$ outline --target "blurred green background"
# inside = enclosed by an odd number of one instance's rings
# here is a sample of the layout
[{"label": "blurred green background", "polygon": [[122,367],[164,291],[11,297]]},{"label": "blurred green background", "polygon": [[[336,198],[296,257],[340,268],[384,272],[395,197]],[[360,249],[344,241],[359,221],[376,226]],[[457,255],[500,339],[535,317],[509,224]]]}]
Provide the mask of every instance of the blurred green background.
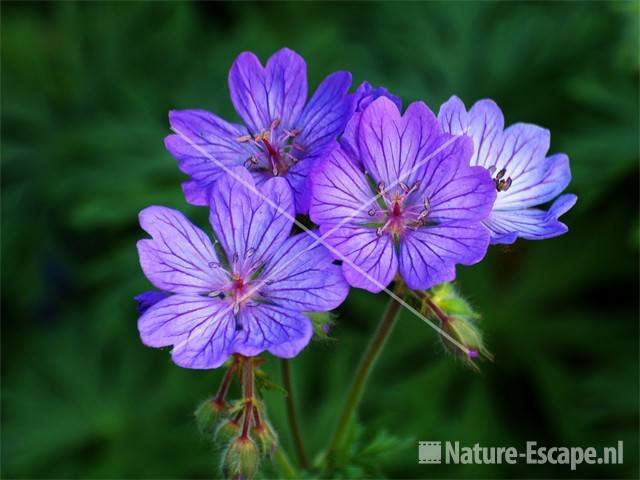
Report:
[{"label": "blurred green background", "polygon": [[[231,61],[243,50],[253,50],[263,59],[284,45],[306,57],[312,87],[333,70],[351,70],[356,84],[364,80],[384,85],[408,102],[423,99],[434,110],[454,92],[468,103],[490,96],[501,105],[508,123],[527,120],[552,130],[552,151],[569,153],[574,179],[569,190],[579,195],[578,205],[564,217],[571,231],[558,239],[493,248],[481,266],[460,269],[458,286],[483,316],[482,325],[496,360],[476,374],[445,354],[433,330],[405,311],[371,380],[360,414],[363,430],[354,447],[359,461],[346,472],[352,476],[518,478],[638,478],[638,250],[640,231],[638,219],[638,2],[489,3],[105,3],[2,3],[2,475],[6,478],[203,478],[217,475],[217,461],[208,443],[197,435],[191,415],[195,404],[215,390],[222,371],[187,371],[171,364],[168,352],[146,348],[138,341],[134,295],[150,287],[138,266],[135,242],[144,235],[137,225],[137,211],[153,203],[179,208],[205,227],[206,211],[185,205],[179,185],[184,178],[163,146],[170,108],[204,108],[234,120],[226,80]],[[357,359],[387,299],[354,290],[340,311],[333,341],[313,344],[292,364],[308,450],[317,455],[330,435]],[[464,445],[523,446],[528,439],[543,445],[607,446],[625,440],[624,465],[583,467],[572,473],[567,466],[487,466],[417,465],[417,440],[458,440]],[[268,393],[269,410],[285,447],[292,453],[281,393]],[[374,441],[379,449],[367,447],[381,429],[398,438]],[[279,363],[271,358],[265,367],[279,383]]]}]

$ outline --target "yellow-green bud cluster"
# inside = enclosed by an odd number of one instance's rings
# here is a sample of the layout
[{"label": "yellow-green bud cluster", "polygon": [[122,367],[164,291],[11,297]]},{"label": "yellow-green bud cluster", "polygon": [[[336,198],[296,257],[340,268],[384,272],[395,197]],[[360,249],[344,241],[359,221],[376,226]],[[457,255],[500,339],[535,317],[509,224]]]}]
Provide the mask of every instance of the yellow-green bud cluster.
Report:
[{"label": "yellow-green bud cluster", "polygon": [[[275,452],[278,444],[277,434],[267,419],[264,405],[259,396],[264,382],[269,383],[268,377],[256,367],[262,362],[256,358],[244,357],[237,355],[224,378],[216,396],[203,401],[196,410],[195,415],[199,429],[211,439],[221,454],[221,470],[227,478],[250,480],[255,477],[262,458],[269,457]],[[242,398],[235,401],[224,401],[232,378],[237,374],[241,378],[242,390]]]},{"label": "yellow-green bud cluster", "polygon": [[445,347],[472,368],[479,370],[475,360],[481,358],[492,360],[493,356],[485,346],[480,329],[477,324],[480,317],[472,308],[466,300],[462,298],[451,284],[447,283],[434,287],[428,294],[428,299],[423,302],[424,311],[431,314],[440,321],[442,331],[441,338]]}]

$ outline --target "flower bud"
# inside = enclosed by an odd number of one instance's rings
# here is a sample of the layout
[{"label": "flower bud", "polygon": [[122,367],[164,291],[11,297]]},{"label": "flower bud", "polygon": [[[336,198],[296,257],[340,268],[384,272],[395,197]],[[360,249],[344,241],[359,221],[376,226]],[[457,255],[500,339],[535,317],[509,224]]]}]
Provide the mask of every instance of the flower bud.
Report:
[{"label": "flower bud", "polygon": [[476,313],[465,299],[459,294],[451,283],[444,283],[431,288],[431,299],[438,307],[448,315],[473,319],[477,319],[480,317],[478,313]]},{"label": "flower bud", "polygon": [[472,320],[467,319],[463,317],[451,316],[447,321],[442,324],[442,329],[448,336],[441,335],[444,344],[447,349],[460,358],[471,367],[477,370],[479,369],[473,360],[481,356],[490,360],[493,358],[491,354],[484,345],[481,332]]},{"label": "flower bud", "polygon": [[236,420],[223,420],[218,426],[215,432],[214,439],[216,443],[224,445],[226,443],[230,441],[238,436],[240,432],[240,423]]},{"label": "flower bud", "polygon": [[200,404],[194,413],[199,431],[204,434],[211,435],[215,431],[215,427],[220,415],[224,413],[226,409],[224,403],[218,401],[214,398],[209,398]]},{"label": "flower bud", "polygon": [[310,312],[312,313],[307,313],[307,315],[313,323],[314,331],[314,335],[315,339],[323,340],[330,339],[329,333],[330,329],[335,323],[332,316],[329,312]]},{"label": "flower bud", "polygon": [[275,451],[278,445],[278,438],[276,433],[269,422],[264,420],[258,426],[253,427],[253,434],[260,448],[261,454],[267,457],[271,457]]},{"label": "flower bud", "polygon": [[257,472],[259,463],[259,452],[255,442],[249,436],[240,436],[230,443],[224,455],[222,468],[223,472],[227,477],[235,479],[239,477],[248,480],[253,479]]}]

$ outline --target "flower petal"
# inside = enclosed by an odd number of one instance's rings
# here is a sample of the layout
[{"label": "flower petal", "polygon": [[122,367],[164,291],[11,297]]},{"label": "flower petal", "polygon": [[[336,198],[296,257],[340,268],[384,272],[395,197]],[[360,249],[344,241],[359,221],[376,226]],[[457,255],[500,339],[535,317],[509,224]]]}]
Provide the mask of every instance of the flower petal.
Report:
[{"label": "flower petal", "polygon": [[311,196],[310,175],[315,166],[317,160],[317,156],[313,155],[299,161],[291,166],[287,171],[284,177],[292,190],[296,213],[304,214],[308,213],[309,203]]},{"label": "flower petal", "polygon": [[511,187],[506,191],[499,193],[496,208],[500,210],[516,210],[543,204],[558,196],[570,183],[571,175],[568,156],[564,154],[556,154],[540,160],[530,169],[524,172],[517,178],[513,180]]},{"label": "flower petal", "polygon": [[496,165],[502,143],[502,134],[504,126],[504,119],[501,110],[493,100],[485,99],[476,102],[467,114],[463,103],[457,96],[452,96],[446,103],[441,106],[438,117],[443,130],[454,135],[467,135],[472,138],[474,147],[473,154],[470,161],[470,165],[478,165],[487,168]]},{"label": "flower petal", "polygon": [[139,214],[140,223],[143,229],[151,235],[152,239],[140,240],[137,245],[142,269],[149,280],[158,288],[167,292],[196,294],[209,292],[216,289],[224,280],[224,274],[217,267],[219,261],[211,241],[203,231],[196,227],[180,212],[165,207],[153,206],[145,209]]},{"label": "flower petal", "polygon": [[149,290],[138,295],[133,299],[137,302],[138,312],[139,314],[143,314],[146,310],[155,304],[172,294],[165,292],[157,290]]},{"label": "flower petal", "polygon": [[[545,156],[549,148],[550,134],[548,130],[532,124],[518,123],[507,128],[504,132],[497,157],[494,164],[497,172],[505,168],[505,177],[511,177],[514,183],[518,182],[520,176],[524,173],[530,173],[525,178],[531,179],[543,177],[544,169],[539,168],[544,164]],[[530,174],[535,171],[537,175]]]},{"label": "flower petal", "polygon": [[328,76],[319,86],[305,108],[299,120],[295,126],[302,131],[296,142],[305,147],[307,153],[313,153],[336,139],[343,131],[353,112],[354,104],[353,98],[347,94],[351,84],[351,76],[349,72],[339,71]]},{"label": "flower petal", "polygon": [[532,208],[516,210],[494,210],[484,223],[492,232],[491,243],[512,243],[518,237],[530,240],[538,240],[555,237],[567,232],[569,228],[557,219],[569,210],[577,202],[577,196],[570,194],[566,194],[557,198],[548,211]]},{"label": "flower petal", "polygon": [[235,324],[229,304],[216,299],[192,295],[179,294],[171,296],[150,307],[139,319],[138,326],[143,343],[152,347],[160,347],[173,345],[172,358],[175,363],[183,367],[204,369],[218,367],[224,363],[230,354],[229,349],[235,333]]},{"label": "flower petal", "polygon": [[379,97],[362,113],[359,134],[359,146],[361,159],[366,169],[377,182],[382,181],[387,185],[396,184],[400,181],[412,185],[421,175],[430,153],[435,151],[445,141],[434,115],[423,102],[415,102],[409,105],[403,117],[394,103],[386,97]]},{"label": "flower petal", "polygon": [[496,103],[492,100],[488,99],[477,101],[470,110],[468,115],[469,123],[468,131],[466,134],[472,137],[474,145],[474,152],[470,163],[488,168],[496,164],[499,153],[500,143],[504,126],[504,118],[502,112]]},{"label": "flower petal", "polygon": [[359,149],[359,135],[362,113],[360,112],[355,112],[347,123],[343,133],[339,141],[342,148],[347,154],[351,158],[357,163],[361,163],[361,157]]},{"label": "flower petal", "polygon": [[284,241],[289,235],[295,213],[290,188],[284,178],[271,178],[257,188],[251,174],[244,168],[236,167],[218,181],[211,189],[210,222],[218,240],[230,261],[236,254],[241,260],[250,258],[254,264],[268,258]]},{"label": "flower petal", "polygon": [[402,108],[402,102],[401,98],[391,93],[384,87],[381,86],[374,88],[369,82],[365,81],[359,85],[359,86],[354,94],[355,104],[355,110],[358,112],[362,112],[375,100],[380,97],[386,97],[392,101],[401,112]]},{"label": "flower petal", "polygon": [[317,238],[307,233],[301,233],[287,239],[279,250],[278,254],[271,258],[265,267],[261,280],[265,285],[260,290],[261,294],[270,301],[287,308],[304,311],[326,311],[336,308],[344,301],[348,293],[349,288],[338,265],[333,265],[333,256]]},{"label": "flower petal", "polygon": [[374,88],[366,81],[361,84],[353,95],[354,101],[354,112],[346,126],[342,135],[340,142],[347,153],[358,162],[360,162],[359,146],[358,143],[360,122],[362,113],[373,101],[380,97],[385,97],[395,104],[399,111],[402,111],[402,102],[401,98],[390,93],[386,88],[382,87]]},{"label": "flower petal", "polygon": [[250,305],[240,310],[238,319],[243,328],[238,330],[234,339],[231,351],[247,356],[255,356],[267,349],[271,354],[284,358],[291,358],[297,355],[310,341],[313,331],[311,321],[302,313],[275,305],[264,304]]},{"label": "flower petal", "polygon": [[426,163],[423,176],[420,180],[420,186],[413,196],[423,202],[426,197],[429,203],[429,219],[440,222],[450,220],[482,220],[489,215],[496,197],[496,190],[495,185],[488,171],[481,167],[469,167],[469,159],[473,147],[470,138],[466,136],[451,137],[451,142]]},{"label": "flower petal", "polygon": [[340,222],[358,223],[366,223],[370,221],[367,211],[375,205],[374,194],[359,166],[347,154],[342,147],[333,150],[331,154],[323,160],[311,174],[312,196],[310,210],[310,217],[315,224],[336,224]]},{"label": "flower petal", "polygon": [[321,231],[331,252],[343,261],[343,273],[345,278],[350,285],[376,293],[382,291],[393,279],[397,271],[398,265],[391,235],[384,235],[378,236],[375,229],[348,225],[335,229],[328,225],[321,225]]},{"label": "flower petal", "polygon": [[408,287],[412,289],[426,289],[443,282],[455,280],[455,264],[471,265],[478,262],[485,256],[489,243],[489,231],[479,223],[453,222],[445,224],[420,229],[407,233],[403,238],[400,244],[399,261],[399,270]]},{"label": "flower petal", "polygon": [[192,180],[184,185],[185,196],[190,203],[198,205],[207,205],[209,186],[225,173],[225,168],[243,164],[252,154],[252,148],[249,144],[238,142],[238,138],[247,135],[248,131],[245,127],[229,123],[209,112],[202,110],[170,111],[169,116],[171,128],[175,133],[165,138],[165,145],[168,151],[178,160],[180,169],[185,173],[191,176]]},{"label": "flower petal", "polygon": [[182,183],[182,187],[183,193],[187,202],[193,205],[204,206],[208,205],[210,194],[210,187],[220,175],[216,174],[204,181],[191,180]]},{"label": "flower petal", "polygon": [[303,108],[307,98],[307,86],[306,65],[302,57],[290,49],[284,48],[272,55],[264,68],[255,54],[248,52],[241,53],[235,61],[229,73],[229,86],[233,105],[253,134],[257,134],[268,129],[274,120],[279,120],[281,125],[285,128],[293,128]]},{"label": "flower petal", "polygon": [[469,121],[466,109],[461,99],[454,95],[440,107],[438,114],[438,120],[443,130],[444,131],[453,135],[466,135],[468,131]]}]

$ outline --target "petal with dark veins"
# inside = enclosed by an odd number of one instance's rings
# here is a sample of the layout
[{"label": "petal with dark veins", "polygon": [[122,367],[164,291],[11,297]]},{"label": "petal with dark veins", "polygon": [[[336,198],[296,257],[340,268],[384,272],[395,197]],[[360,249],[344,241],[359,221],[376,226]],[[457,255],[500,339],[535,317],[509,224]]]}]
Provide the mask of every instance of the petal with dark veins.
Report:
[{"label": "petal with dark veins", "polygon": [[226,280],[223,271],[219,268],[220,261],[208,236],[201,230],[190,222],[182,213],[166,207],[152,206],[143,210],[139,216],[141,227],[153,237],[142,240],[137,243],[141,267],[148,279],[158,288],[167,292],[196,294],[209,292],[218,288]]}]

